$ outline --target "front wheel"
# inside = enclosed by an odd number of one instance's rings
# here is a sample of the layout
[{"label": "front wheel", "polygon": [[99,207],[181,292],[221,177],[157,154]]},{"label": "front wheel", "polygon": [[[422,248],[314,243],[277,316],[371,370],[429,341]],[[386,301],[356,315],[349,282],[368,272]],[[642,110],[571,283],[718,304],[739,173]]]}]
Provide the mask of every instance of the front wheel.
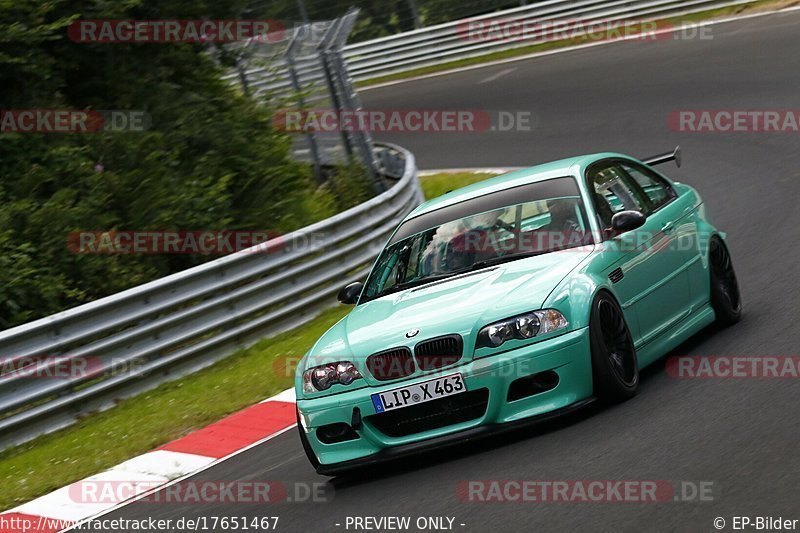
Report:
[{"label": "front wheel", "polygon": [[714,236],[709,243],[710,291],[710,300],[718,322],[724,326],[732,325],[741,319],[742,307],[738,283],[729,251],[719,236]]},{"label": "front wheel", "polygon": [[618,403],[633,397],[638,391],[640,381],[638,363],[632,337],[621,308],[614,298],[608,292],[599,292],[592,305],[590,321],[590,339],[593,376],[594,396],[605,403]]}]

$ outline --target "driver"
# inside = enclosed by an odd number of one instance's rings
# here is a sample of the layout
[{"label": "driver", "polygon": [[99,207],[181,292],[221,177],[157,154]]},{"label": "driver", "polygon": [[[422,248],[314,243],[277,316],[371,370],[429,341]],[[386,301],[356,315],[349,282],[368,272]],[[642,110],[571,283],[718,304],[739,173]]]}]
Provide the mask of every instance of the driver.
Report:
[{"label": "driver", "polygon": [[547,225],[548,237],[551,249],[560,249],[577,242],[583,242],[585,237],[582,233],[583,229],[581,225],[577,214],[578,200],[573,198],[563,198],[547,200],[547,205],[550,216],[550,223]]},{"label": "driver", "polygon": [[[477,260],[483,258],[487,251],[490,258],[497,254],[490,244],[497,242],[497,236],[493,233],[500,229],[507,229],[507,225],[501,221],[501,217],[506,213],[507,209],[503,208],[471,216],[444,224],[438,228],[423,253],[422,261],[425,266],[425,271],[430,273],[454,271],[468,267]],[[494,240],[486,237],[493,235]]]},{"label": "driver", "polygon": [[503,221],[502,217],[508,212],[507,207],[477,214],[463,219],[465,231],[453,238],[450,243],[449,248],[462,256],[455,260],[464,267],[469,265],[478,260],[486,259],[501,255],[503,251],[500,232],[505,231],[513,232],[513,228]]},{"label": "driver", "polygon": [[547,205],[551,220],[547,227],[551,230],[568,233],[580,231],[581,227],[576,214],[576,210],[578,203],[577,199],[567,198],[562,199],[547,200]]}]

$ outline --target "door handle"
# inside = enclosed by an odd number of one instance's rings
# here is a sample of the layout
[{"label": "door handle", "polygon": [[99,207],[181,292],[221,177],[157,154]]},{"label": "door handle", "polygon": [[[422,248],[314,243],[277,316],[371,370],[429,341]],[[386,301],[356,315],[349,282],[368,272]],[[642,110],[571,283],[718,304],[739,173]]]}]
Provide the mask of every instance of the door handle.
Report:
[{"label": "door handle", "polygon": [[674,223],[670,221],[671,222],[667,222],[662,228],[662,232],[667,233],[671,232],[673,229]]}]

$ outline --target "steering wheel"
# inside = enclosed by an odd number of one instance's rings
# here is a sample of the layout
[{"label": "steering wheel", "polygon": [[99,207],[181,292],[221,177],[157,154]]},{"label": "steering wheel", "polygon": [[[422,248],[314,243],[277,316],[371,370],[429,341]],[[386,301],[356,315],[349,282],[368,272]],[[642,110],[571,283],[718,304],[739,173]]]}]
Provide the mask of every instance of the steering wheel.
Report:
[{"label": "steering wheel", "polygon": [[499,219],[495,222],[495,223],[494,227],[502,229],[507,231],[511,233],[514,233],[515,229],[512,225],[505,222]]},{"label": "steering wheel", "polygon": [[475,224],[473,216],[463,219],[463,223],[467,230],[472,230],[479,229],[490,230],[499,228],[514,233],[514,227],[498,218],[491,226],[485,227],[479,226]]}]

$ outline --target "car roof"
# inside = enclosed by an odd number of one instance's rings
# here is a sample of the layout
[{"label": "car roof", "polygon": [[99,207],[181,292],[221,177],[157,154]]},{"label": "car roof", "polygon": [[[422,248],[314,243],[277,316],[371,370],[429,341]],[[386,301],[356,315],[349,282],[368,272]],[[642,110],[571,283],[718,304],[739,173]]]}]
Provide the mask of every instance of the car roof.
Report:
[{"label": "car roof", "polygon": [[[498,191],[530,183],[568,176],[581,177],[586,167],[599,160],[609,158],[618,158],[633,159],[622,154],[606,152],[572,157],[530,167],[486,179],[452,191],[423,203],[410,213],[405,219],[408,219],[451,205]],[[584,188],[579,179],[579,188]]]}]

